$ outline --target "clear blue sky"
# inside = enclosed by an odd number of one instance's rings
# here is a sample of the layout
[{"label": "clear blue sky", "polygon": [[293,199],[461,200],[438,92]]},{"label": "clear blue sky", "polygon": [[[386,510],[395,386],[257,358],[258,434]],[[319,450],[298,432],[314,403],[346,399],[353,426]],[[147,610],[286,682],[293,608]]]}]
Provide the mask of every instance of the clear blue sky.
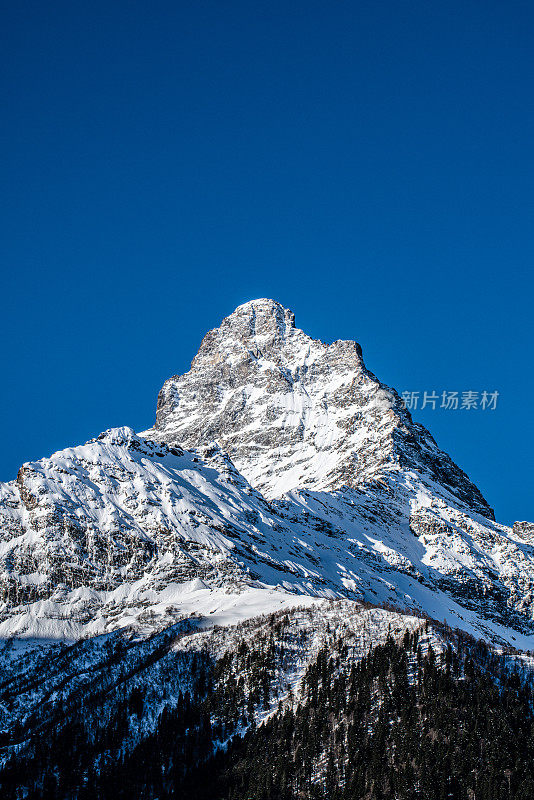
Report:
[{"label": "clear blue sky", "polygon": [[126,424],[141,430],[153,422],[157,392],[166,377],[186,370],[203,334],[242,301],[271,296],[295,310],[298,326],[321,339],[354,338],[362,344],[367,365],[383,380],[401,390],[499,390],[497,410],[414,412],[481,488],[502,520],[532,519],[533,404],[534,96],[534,12],[531,2],[401,0],[358,2],[134,2],[19,2],[3,5],[1,32],[2,280],[0,325],[3,345],[0,479],[12,479],[21,463],[83,441],[112,426]]}]

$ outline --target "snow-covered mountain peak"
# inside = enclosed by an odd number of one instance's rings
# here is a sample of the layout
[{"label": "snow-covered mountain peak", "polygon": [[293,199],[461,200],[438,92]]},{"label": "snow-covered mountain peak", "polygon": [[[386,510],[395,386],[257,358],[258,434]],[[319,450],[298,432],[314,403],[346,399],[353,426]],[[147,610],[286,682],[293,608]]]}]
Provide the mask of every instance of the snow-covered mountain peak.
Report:
[{"label": "snow-covered mountain peak", "polygon": [[149,436],[191,449],[216,440],[251,484],[270,499],[296,489],[330,491],[348,486],[357,488],[393,480],[405,484],[404,472],[415,471],[432,493],[436,487],[487,517],[493,513],[476,487],[439,447],[424,428],[414,422],[396,392],[381,382],[365,368],[359,343],[339,340],[329,344],[314,339],[295,326],[293,313],[274,300],[260,299],[242,305],[205,336],[188,374],[170,378],[159,393],[155,428]]},{"label": "snow-covered mountain peak", "polygon": [[223,357],[236,364],[252,356],[256,357],[262,352],[272,352],[282,347],[295,331],[295,323],[293,313],[274,300],[258,299],[241,305],[231,314],[222,320],[220,325],[206,334],[191,365],[192,370],[203,369],[205,365]]},{"label": "snow-covered mountain peak", "polygon": [[167,380],[159,396],[156,428],[141,434],[126,426],[108,430],[89,442],[22,466],[16,480],[0,485],[0,635],[72,636],[105,631],[126,625],[158,627],[195,608],[211,620],[244,617],[261,602],[273,607],[303,596],[367,600],[418,609],[487,637],[530,646],[534,640],[534,526],[519,521],[512,530],[491,520],[492,512],[479,491],[406,410],[397,394],[365,368],[358,344],[345,340],[327,345],[296,328],[292,313],[272,300],[256,300],[241,306],[205,337],[189,373]]},{"label": "snow-covered mountain peak", "polygon": [[293,312],[286,308],[278,302],[267,298],[260,298],[243,304],[237,307],[235,311],[223,320],[220,327],[225,332],[233,331],[245,340],[253,339],[257,337],[269,337],[274,336],[281,339],[285,338],[291,330],[295,328],[295,318]]},{"label": "snow-covered mountain peak", "polygon": [[252,300],[240,306],[231,314],[222,320],[220,325],[206,334],[191,365],[191,372],[201,371],[213,364],[226,363],[235,367],[252,359],[260,369],[275,365],[282,366],[291,373],[294,367],[294,361],[300,351],[305,351],[313,344],[313,340],[295,327],[295,318],[293,313],[276,301],[267,299]]}]

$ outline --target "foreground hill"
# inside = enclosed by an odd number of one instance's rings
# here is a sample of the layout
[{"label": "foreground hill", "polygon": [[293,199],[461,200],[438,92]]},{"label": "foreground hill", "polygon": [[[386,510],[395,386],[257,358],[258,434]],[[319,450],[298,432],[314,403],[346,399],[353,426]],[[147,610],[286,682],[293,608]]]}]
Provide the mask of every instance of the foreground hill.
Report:
[{"label": "foreground hill", "polygon": [[[16,720],[1,737],[4,761],[0,769],[0,785],[3,799],[152,800],[297,800],[304,797],[320,800],[437,800],[505,799],[525,800],[532,797],[534,744],[533,684],[530,663],[517,654],[500,654],[464,634],[436,623],[343,601],[320,601],[316,606],[280,612],[233,626],[200,632],[191,624],[176,625],[144,641],[120,631],[68,647],[57,645],[43,657],[34,652],[12,667],[9,678],[0,685],[3,710]],[[3,652],[4,665],[13,654]]]}]

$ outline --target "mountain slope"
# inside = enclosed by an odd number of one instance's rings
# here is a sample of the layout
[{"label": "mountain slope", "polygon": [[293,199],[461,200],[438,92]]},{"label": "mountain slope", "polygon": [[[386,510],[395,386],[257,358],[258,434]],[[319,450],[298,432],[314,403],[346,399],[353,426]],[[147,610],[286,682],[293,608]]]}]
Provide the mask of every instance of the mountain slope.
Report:
[{"label": "mountain slope", "polygon": [[532,617],[534,597],[534,556],[529,523],[517,523],[513,530],[497,523],[482,495],[421,426],[414,423],[397,396],[364,368],[359,346],[347,341],[325,346],[295,328],[293,314],[272,301],[261,300],[243,305],[205,338],[188,374],[168,380],[159,396],[156,428],[138,435],[128,428],[114,429],[85,444],[23,466],[14,482],[0,485],[0,635],[78,638],[133,624],[144,631],[158,629],[197,610],[212,621],[232,621],[292,603],[291,595],[333,597],[393,604],[446,620],[488,639],[534,649]]},{"label": "mountain slope", "polygon": [[408,607],[453,622],[478,635],[531,647],[531,631],[525,611],[529,596],[520,594],[522,585],[531,579],[531,545],[521,544],[511,532],[488,520],[476,520],[434,498],[404,521],[383,488],[369,494],[352,488],[331,492],[293,492],[270,503],[245,480],[216,446],[193,452],[153,442],[124,427],[109,431],[85,445],[59,452],[48,459],[24,465],[15,482],[3,485],[0,512],[4,534],[0,549],[0,588],[4,599],[0,611],[0,634],[66,638],[97,634],[130,624],[149,632],[197,611],[213,622],[232,621],[289,604],[304,596],[343,597]]}]

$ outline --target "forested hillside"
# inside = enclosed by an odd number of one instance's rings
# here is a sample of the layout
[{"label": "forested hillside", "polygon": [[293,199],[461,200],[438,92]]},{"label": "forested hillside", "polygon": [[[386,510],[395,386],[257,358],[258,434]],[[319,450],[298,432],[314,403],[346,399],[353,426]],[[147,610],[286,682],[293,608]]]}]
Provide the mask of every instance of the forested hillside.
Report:
[{"label": "forested hillside", "polygon": [[187,688],[179,693],[176,704],[163,706],[148,734],[133,747],[125,746],[135,729],[153,709],[140,688],[117,695],[106,726],[95,725],[95,707],[104,707],[106,692],[80,702],[75,710],[57,705],[58,714],[48,721],[30,720],[28,729],[15,732],[22,744],[10,748],[11,755],[0,776],[3,799],[14,800],[22,797],[67,800],[169,799],[212,800],[291,800],[310,798],[329,800],[396,800],[462,798],[469,800],[530,800],[534,795],[532,768],[534,749],[533,689],[529,671],[517,657],[502,655],[467,636],[436,624],[407,627],[402,637],[389,634],[383,643],[371,648],[363,658],[354,658],[350,644],[332,630],[297,682],[281,692],[281,670],[295,644],[286,614],[272,615],[258,635],[242,638],[220,658],[213,658],[207,651],[186,653]]}]

